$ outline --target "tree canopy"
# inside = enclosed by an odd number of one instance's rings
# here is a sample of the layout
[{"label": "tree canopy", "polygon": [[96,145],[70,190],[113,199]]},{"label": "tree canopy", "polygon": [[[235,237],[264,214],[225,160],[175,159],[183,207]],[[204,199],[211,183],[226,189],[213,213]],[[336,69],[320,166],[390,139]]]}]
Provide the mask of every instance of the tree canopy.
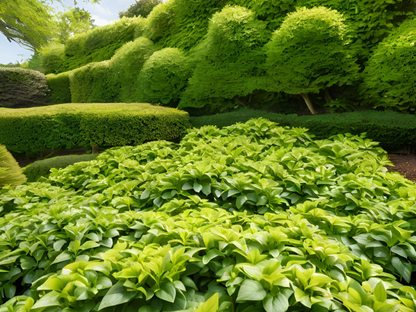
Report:
[{"label": "tree canopy", "polygon": [[124,17],[128,17],[129,18],[141,16],[143,17],[147,17],[153,9],[156,6],[164,2],[161,0],[140,0],[138,1],[137,1],[133,4],[125,11],[120,12],[119,15],[120,18]]},{"label": "tree canopy", "polygon": [[[12,1],[0,1],[0,32],[4,34],[10,42],[15,42],[22,46],[34,51],[38,49],[48,41],[52,36],[54,29],[49,24],[53,17],[53,10],[52,5],[54,1],[50,0],[46,1],[42,0],[16,0]],[[98,3],[101,0],[84,0],[84,2]],[[54,2],[61,2],[61,0],[57,0]],[[76,6],[76,1],[73,2]]]}]

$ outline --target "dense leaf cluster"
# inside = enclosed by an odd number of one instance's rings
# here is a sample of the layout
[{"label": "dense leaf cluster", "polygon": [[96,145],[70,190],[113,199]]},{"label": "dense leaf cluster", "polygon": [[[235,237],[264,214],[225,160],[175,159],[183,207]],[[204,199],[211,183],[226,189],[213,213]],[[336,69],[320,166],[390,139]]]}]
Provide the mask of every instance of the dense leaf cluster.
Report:
[{"label": "dense leaf cluster", "polygon": [[25,175],[23,174],[21,169],[16,161],[4,145],[0,145],[0,189],[7,185],[18,185],[23,183],[27,180]]},{"label": "dense leaf cluster", "polygon": [[[312,140],[303,128],[282,128],[262,118],[220,129],[210,126],[192,130],[179,144],[160,142],[108,150],[93,161],[76,164],[65,169],[54,170],[50,177],[41,182],[3,190],[1,198],[0,241],[0,285],[4,299],[17,296],[1,308],[12,312],[22,307],[36,311],[73,310],[86,311],[194,311],[200,303],[211,297],[205,311],[415,311],[416,290],[397,281],[411,282],[411,275],[416,258],[415,185],[397,174],[387,172],[384,166],[389,163],[386,153],[373,142],[359,137],[339,135],[327,140]],[[19,297],[23,292],[31,297]]]}]

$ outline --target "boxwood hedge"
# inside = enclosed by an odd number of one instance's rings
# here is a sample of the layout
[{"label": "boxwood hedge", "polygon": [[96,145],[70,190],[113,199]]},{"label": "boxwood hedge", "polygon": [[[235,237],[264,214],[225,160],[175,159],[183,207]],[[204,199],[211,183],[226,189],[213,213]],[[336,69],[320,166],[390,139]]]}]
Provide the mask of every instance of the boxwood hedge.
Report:
[{"label": "boxwood hedge", "polygon": [[187,113],[179,110],[154,106],[147,104],[63,104],[39,108],[31,108],[18,110],[0,109],[0,143],[6,146],[11,152],[20,153],[37,153],[41,151],[67,149],[78,147],[86,148],[91,144],[102,147],[129,145],[136,145],[148,141],[163,139],[170,140],[179,138],[189,126],[189,118]]}]

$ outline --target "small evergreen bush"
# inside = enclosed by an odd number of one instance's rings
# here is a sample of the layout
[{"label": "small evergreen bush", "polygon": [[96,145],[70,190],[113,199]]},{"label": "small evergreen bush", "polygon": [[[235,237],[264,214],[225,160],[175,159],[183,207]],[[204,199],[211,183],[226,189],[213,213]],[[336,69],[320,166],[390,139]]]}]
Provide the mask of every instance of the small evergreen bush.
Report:
[{"label": "small evergreen bush", "polygon": [[416,78],[415,74],[416,70],[416,19],[406,21],[379,45],[369,60],[367,66],[364,71],[364,78],[361,90],[366,103],[376,107],[393,108],[401,110],[416,110]]},{"label": "small evergreen bush", "polygon": [[271,79],[268,91],[281,91],[291,94],[301,94],[312,114],[315,114],[314,108],[307,93],[317,93],[333,85],[343,85],[350,84],[357,79],[359,67],[348,49],[350,33],[348,28],[344,23],[344,19],[339,12],[322,7],[318,7],[310,9],[302,8],[286,17],[282,25],[273,35],[272,39],[266,48],[267,54],[267,60],[266,67]]},{"label": "small evergreen bush", "polygon": [[[216,102],[225,105],[223,99],[230,100],[232,106],[238,105],[234,102],[244,102],[240,98],[251,94],[254,90],[262,88],[262,71],[261,66],[265,59],[261,48],[268,39],[269,35],[265,28],[265,24],[255,18],[254,13],[242,7],[234,6],[229,6],[214,15],[210,23],[207,36],[195,53],[196,67],[179,107],[193,107],[200,108],[211,102],[211,106]],[[215,107],[215,109],[225,110],[223,108]]]},{"label": "small evergreen bush", "polygon": [[65,168],[70,165],[80,162],[94,160],[99,154],[86,154],[84,155],[72,155],[60,156],[42,160],[37,161],[23,168],[23,172],[26,176],[28,182],[36,182],[42,177],[48,177],[51,172],[51,169],[56,169]]},{"label": "small evergreen bush", "polygon": [[0,145],[0,189],[6,185],[18,185],[24,183],[26,180],[26,176],[22,173],[22,169],[21,169],[16,161],[13,157],[8,151],[4,145]]},{"label": "small evergreen bush", "polygon": [[175,48],[167,48],[156,52],[146,61],[138,77],[137,84],[138,85],[137,90],[136,99],[141,102],[159,103],[165,106],[176,107],[179,101],[180,97],[186,86],[188,80],[192,73],[189,61],[181,51]]},{"label": "small evergreen bush", "polygon": [[118,50],[111,60],[111,66],[113,75],[112,79],[112,83],[115,83],[118,94],[114,101],[118,102],[131,102],[135,101],[134,95],[137,87],[137,78],[141,69],[145,63],[153,53],[155,49],[153,42],[146,38],[140,37],[134,41],[126,44]]}]

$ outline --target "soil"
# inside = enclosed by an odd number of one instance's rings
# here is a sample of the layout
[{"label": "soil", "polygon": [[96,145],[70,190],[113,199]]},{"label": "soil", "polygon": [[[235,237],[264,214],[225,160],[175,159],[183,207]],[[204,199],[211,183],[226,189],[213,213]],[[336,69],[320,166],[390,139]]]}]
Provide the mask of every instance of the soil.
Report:
[{"label": "soil", "polygon": [[394,166],[387,166],[388,170],[394,172],[398,172],[403,175],[408,179],[412,181],[416,182],[416,154],[406,155],[389,154],[390,161],[391,160],[394,164]]}]

